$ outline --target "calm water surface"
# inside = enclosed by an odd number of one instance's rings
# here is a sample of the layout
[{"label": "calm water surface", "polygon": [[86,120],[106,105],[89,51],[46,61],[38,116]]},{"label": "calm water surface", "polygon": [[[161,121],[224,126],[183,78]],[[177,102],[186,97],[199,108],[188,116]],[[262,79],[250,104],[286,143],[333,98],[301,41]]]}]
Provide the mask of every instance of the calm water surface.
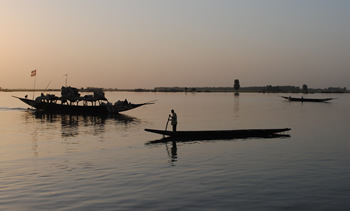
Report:
[{"label": "calm water surface", "polygon": [[[314,94],[307,97],[333,97],[338,98],[328,103],[309,103],[287,102],[275,94],[241,93],[239,97],[229,93],[149,93],[107,92],[106,97],[112,102],[126,98],[132,102],[139,103],[157,99],[157,103],[126,112],[122,115],[104,117],[90,116],[51,115],[35,113],[27,110],[27,106],[10,95],[24,96],[32,93],[12,92],[0,92],[0,210],[200,210],[348,210],[350,205],[350,95],[328,95]],[[277,128],[291,127],[290,138],[217,140],[177,143],[177,148],[173,148],[172,144],[146,144],[150,141],[161,139],[162,136],[145,132],[144,128],[164,129],[171,108],[178,113],[178,130]]]}]

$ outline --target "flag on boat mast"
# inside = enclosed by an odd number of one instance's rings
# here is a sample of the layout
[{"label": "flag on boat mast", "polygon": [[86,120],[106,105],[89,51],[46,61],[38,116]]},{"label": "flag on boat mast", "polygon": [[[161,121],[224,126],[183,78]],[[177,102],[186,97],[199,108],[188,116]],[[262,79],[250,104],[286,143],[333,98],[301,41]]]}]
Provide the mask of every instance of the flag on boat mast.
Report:
[{"label": "flag on boat mast", "polygon": [[32,71],[31,72],[31,77],[37,76],[36,75],[36,69]]},{"label": "flag on boat mast", "polygon": [[35,77],[34,79],[34,83],[33,94],[33,101],[34,99],[35,86],[36,82],[36,72],[38,70],[34,69],[36,70],[32,70],[31,73],[31,77]]}]

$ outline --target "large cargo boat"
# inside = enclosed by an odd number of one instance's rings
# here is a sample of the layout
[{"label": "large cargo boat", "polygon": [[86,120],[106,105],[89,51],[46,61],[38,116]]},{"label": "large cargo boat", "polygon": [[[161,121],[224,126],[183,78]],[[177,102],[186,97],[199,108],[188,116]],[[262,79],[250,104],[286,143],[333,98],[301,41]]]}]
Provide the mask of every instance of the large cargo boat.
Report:
[{"label": "large cargo boat", "polygon": [[124,101],[118,101],[113,104],[108,101],[105,97],[105,95],[102,89],[97,89],[93,91],[93,95],[87,95],[81,96],[77,88],[70,87],[61,87],[61,97],[51,94],[43,95],[39,96],[34,100],[28,99],[27,96],[23,98],[14,96],[13,97],[20,99],[20,100],[39,111],[54,113],[86,114],[96,115],[101,114],[114,114],[130,110],[145,105],[152,104],[155,102],[148,102],[144,103],[136,104],[129,102],[125,99]]}]

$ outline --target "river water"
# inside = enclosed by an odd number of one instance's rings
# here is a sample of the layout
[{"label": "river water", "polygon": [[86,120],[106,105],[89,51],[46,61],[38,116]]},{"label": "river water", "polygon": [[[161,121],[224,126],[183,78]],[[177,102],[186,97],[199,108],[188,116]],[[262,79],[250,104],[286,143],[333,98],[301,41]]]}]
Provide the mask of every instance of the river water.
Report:
[{"label": "river water", "polygon": [[[350,206],[350,94],[311,94],[303,97],[318,98],[332,97],[337,98],[327,103],[311,103],[289,102],[283,99],[277,94],[245,93],[236,96],[232,93],[166,93],[106,92],[106,97],[112,102],[126,99],[135,103],[157,100],[155,104],[146,106],[117,115],[106,117],[95,116],[53,115],[36,113],[26,109],[26,105],[10,95],[22,96],[33,93],[17,92],[0,92],[0,210],[348,210]],[[149,144],[147,142],[162,139],[161,135],[145,132],[144,128],[164,129],[171,109],[174,109],[178,116],[178,130],[202,130],[291,128],[290,137],[276,138],[261,138],[181,142],[176,143],[176,149],[171,143]]]}]

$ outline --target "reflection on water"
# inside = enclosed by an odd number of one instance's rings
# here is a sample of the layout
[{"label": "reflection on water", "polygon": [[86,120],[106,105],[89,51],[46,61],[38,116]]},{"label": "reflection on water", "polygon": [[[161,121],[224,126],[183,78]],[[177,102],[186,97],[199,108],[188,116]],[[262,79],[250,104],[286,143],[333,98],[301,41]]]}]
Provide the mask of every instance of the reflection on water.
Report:
[{"label": "reflection on water", "polygon": [[185,137],[181,138],[177,137],[175,138],[169,137],[161,138],[163,139],[154,140],[146,142],[146,145],[155,144],[165,143],[170,142],[190,142],[192,143],[209,141],[213,142],[218,141],[227,141],[240,140],[259,139],[279,139],[288,138],[292,137],[288,134],[273,134],[271,135],[258,137],[258,136],[253,137],[249,137],[243,138],[245,137],[231,138],[223,138],[207,137],[203,137],[201,136],[197,138],[195,137],[188,137],[190,138]]},{"label": "reflection on water", "polygon": [[[183,138],[176,138],[167,137],[160,139],[146,142],[145,145],[150,145],[155,146],[153,145],[159,146],[165,144],[166,151],[168,156],[169,162],[171,166],[175,166],[175,161],[176,163],[178,159],[177,142],[182,143],[190,143],[190,144],[203,142],[228,141],[248,140],[253,139],[257,139],[257,137],[241,138],[220,139],[206,138],[200,138],[196,139],[192,138],[191,139]],[[291,137],[290,135],[286,134],[274,134],[268,137],[261,137],[258,139],[286,139]]]},{"label": "reflection on water", "polygon": [[169,147],[167,143],[165,143],[166,145],[166,150],[168,155],[169,161],[173,167],[174,165],[175,167],[175,162],[176,162],[178,158],[177,155],[177,146],[176,141],[173,140],[169,150]]},{"label": "reflection on water", "polygon": [[[25,110],[21,116],[23,128],[27,131],[29,136],[27,137],[31,139],[31,151],[33,157],[41,157],[54,153],[70,153],[85,150],[89,147],[96,149],[104,149],[106,146],[99,143],[109,140],[110,133],[115,133],[114,137],[128,136],[130,129],[140,127],[142,121],[134,117],[122,114],[104,115],[89,115],[54,114],[50,113],[39,112],[31,110]],[[80,145],[83,141],[85,145]]]},{"label": "reflection on water", "polygon": [[[88,130],[93,135],[97,135],[105,133],[106,123],[119,126],[121,125],[127,127],[131,124],[137,124],[141,122],[137,118],[121,114],[105,115],[82,115],[60,114],[56,114],[34,111],[24,112],[23,118],[26,123],[33,124],[32,119],[34,118],[36,122],[39,122],[44,125],[50,130],[60,129],[56,127],[60,127],[61,137],[74,137],[78,135],[83,132],[88,132],[84,128]],[[34,137],[38,130],[35,130],[33,136]]]},{"label": "reflection on water", "polygon": [[233,103],[234,107],[234,112],[235,118],[239,118],[239,95],[236,95],[235,93],[234,98],[234,105]]}]

